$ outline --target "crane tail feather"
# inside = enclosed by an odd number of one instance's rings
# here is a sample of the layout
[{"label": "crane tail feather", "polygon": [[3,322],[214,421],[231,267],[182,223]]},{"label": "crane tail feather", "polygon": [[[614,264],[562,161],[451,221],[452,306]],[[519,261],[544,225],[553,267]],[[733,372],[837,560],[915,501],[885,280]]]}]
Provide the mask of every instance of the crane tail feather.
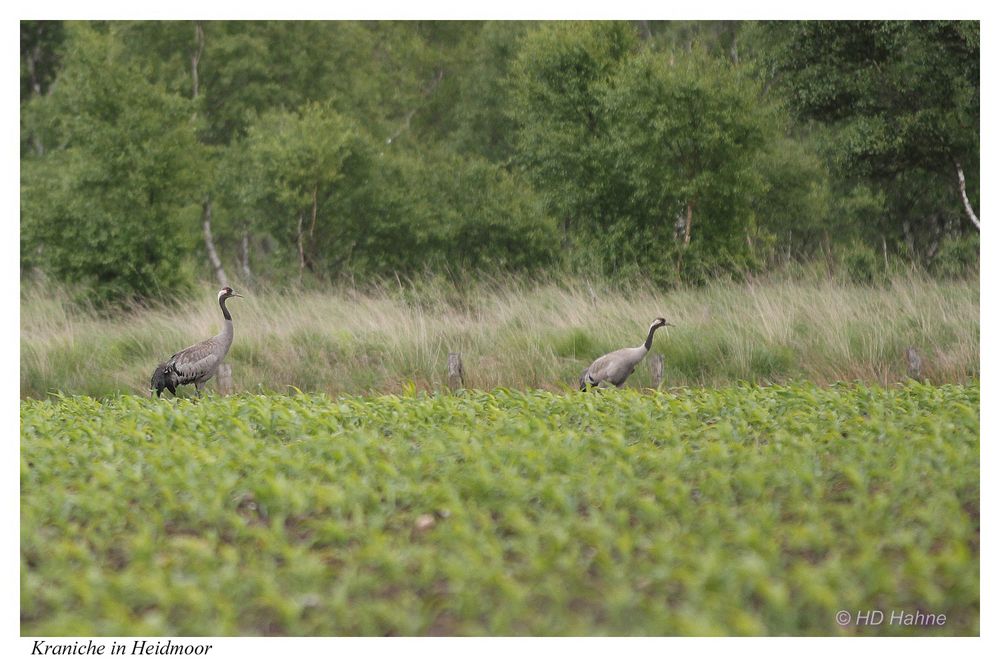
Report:
[{"label": "crane tail feather", "polygon": [[169,390],[172,394],[176,395],[175,389],[179,383],[179,378],[169,361],[161,364],[155,369],[150,381],[151,390],[155,391],[158,398],[160,397],[164,389]]}]

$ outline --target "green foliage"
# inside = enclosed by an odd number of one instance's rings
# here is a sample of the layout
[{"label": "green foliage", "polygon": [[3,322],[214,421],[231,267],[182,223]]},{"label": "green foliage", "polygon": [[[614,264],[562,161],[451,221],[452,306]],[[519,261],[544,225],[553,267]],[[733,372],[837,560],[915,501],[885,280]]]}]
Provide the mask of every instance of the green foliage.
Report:
[{"label": "green foliage", "polygon": [[429,251],[425,257],[410,258],[410,262],[431,262],[457,272],[464,270],[488,272],[524,271],[544,267],[552,262],[555,226],[532,191],[526,188],[523,179],[511,174],[480,158],[459,158],[443,155],[409,163],[410,173],[403,177],[409,188],[399,194],[414,198],[422,213],[415,226],[430,232]]},{"label": "green foliage", "polygon": [[747,22],[741,21],[671,20],[667,21],[638,21],[638,30],[645,40],[651,42],[654,50],[673,56],[682,53],[689,53],[694,50],[701,50],[716,58],[739,62],[740,56],[741,44],[745,42],[744,34],[747,29]]},{"label": "green foliage", "polygon": [[844,198],[834,196],[828,172],[815,146],[807,141],[785,137],[773,139],[758,156],[754,166],[766,189],[759,193],[753,203],[756,220],[762,229],[757,232],[758,237],[767,234],[770,247],[760,249],[765,253],[769,250],[783,249],[788,255],[795,254],[797,258],[817,251],[825,234],[835,234],[844,232],[843,216],[834,215],[836,203]]},{"label": "green foliage", "polygon": [[516,162],[540,191],[544,193],[549,210],[566,225],[592,227],[597,222],[595,182],[601,173],[595,144],[602,129],[602,120],[599,115],[600,86],[637,46],[634,30],[624,23],[560,22],[545,25],[526,36],[511,73],[512,104],[511,113],[517,125]]},{"label": "green foliage", "polygon": [[697,262],[684,262],[689,248],[677,220],[691,212],[690,238],[697,253],[709,259],[717,273],[745,267],[752,220],[751,204],[766,189],[755,168],[755,159],[766,138],[766,124],[758,111],[753,84],[726,63],[690,56],[674,65],[648,50],[632,60],[609,80],[602,97],[602,115],[607,121],[606,141],[598,148],[604,168],[600,175],[612,183],[610,196],[604,201],[604,216],[626,227],[606,250],[617,264],[634,264],[651,271],[653,276],[662,276],[664,255],[675,257],[684,277],[693,281],[705,280],[712,270],[697,269]]},{"label": "green foliage", "polygon": [[978,275],[978,270],[980,259],[979,237],[977,235],[946,238],[942,243],[930,266],[930,270],[934,275],[944,278],[960,278],[972,275]]},{"label": "green foliage", "polygon": [[925,248],[937,243],[943,226],[940,217],[955,222],[963,215],[957,189],[956,165],[960,163],[970,184],[973,208],[978,208],[979,132],[979,22],[943,21],[840,21],[832,22],[783,22],[770,27],[776,47],[766,57],[781,75],[791,108],[801,117],[821,120],[835,130],[829,149],[833,163],[852,179],[862,179],[887,193],[887,219],[881,232],[897,238],[905,233],[901,220],[920,231],[911,231],[907,243]]},{"label": "green foliage", "polygon": [[313,103],[296,112],[274,112],[266,114],[252,126],[248,137],[249,157],[253,161],[258,188],[264,182],[272,182],[271,196],[289,213],[303,212],[315,202],[317,190],[331,188],[342,176],[341,170],[348,153],[348,144],[353,132],[347,121],[333,110]]},{"label": "green foliage", "polygon": [[125,295],[154,296],[163,290],[177,290],[188,277],[178,273],[178,258],[184,254],[186,240],[182,226],[183,204],[191,202],[200,173],[199,151],[190,103],[148,82],[138,68],[121,62],[117,39],[74,24],[72,46],[67,50],[58,88],[44,101],[61,120],[57,137],[66,147],[25,162],[21,181],[23,251],[53,276],[86,286],[94,299],[105,300]]},{"label": "green foliage", "polygon": [[20,72],[21,128],[21,155],[43,154],[52,137],[52,123],[57,120],[47,113],[42,99],[49,92],[62,64],[62,53],[66,36],[65,26],[59,21],[21,21],[20,32],[21,68]]},{"label": "green foliage", "polygon": [[[163,401],[124,397],[103,401],[68,397],[21,403],[21,519],[20,574],[21,632],[26,635],[834,635],[977,635],[979,631],[979,387],[908,384],[886,390],[857,385],[734,386],[723,390],[490,393],[331,399],[311,394]],[[942,628],[839,626],[836,611],[873,607],[946,613]]]},{"label": "green foliage", "polygon": [[667,285],[708,283],[713,277],[759,274],[796,260],[834,259],[858,242],[890,255],[893,264],[931,264],[941,246],[973,232],[956,188],[960,164],[973,209],[979,209],[979,27],[977,22],[747,22],[137,21],[25,22],[21,23],[21,267],[90,286],[95,302],[182,292],[190,273],[210,271],[197,218],[204,200],[211,200],[214,242],[227,272],[259,285],[284,283],[301,273],[313,285],[368,276],[453,275],[471,269],[533,274],[542,269],[606,275],[623,284],[640,278]]},{"label": "green foliage", "polygon": [[453,139],[459,151],[480,156],[499,164],[507,164],[515,154],[514,142],[516,125],[511,115],[511,98],[515,94],[508,82],[522,39],[530,31],[530,23],[515,21],[488,21],[481,25],[472,48],[468,70],[459,83],[463,103],[456,106],[456,128]]},{"label": "green foliage", "polygon": [[[701,281],[712,274],[747,268],[750,249],[746,241],[753,223],[751,204],[765,189],[753,163],[767,136],[766,120],[757,110],[755,86],[729,65],[694,53],[675,63],[650,50],[638,51],[634,28],[621,23],[601,24],[557,24],[528,36],[512,74],[515,97],[514,116],[518,123],[518,161],[539,190],[547,194],[549,208],[579,244],[586,245],[585,258],[611,273],[629,277],[642,273],[662,282]],[[692,211],[690,242],[676,228],[678,217],[685,215],[689,204]]]},{"label": "green foliage", "polygon": [[864,285],[873,285],[884,277],[885,271],[884,264],[871,247],[861,244],[856,244],[845,251],[843,262],[848,275],[853,282]]},{"label": "green foliage", "polygon": [[798,114],[833,122],[845,121],[846,140],[839,146],[844,163],[869,175],[895,174],[907,165],[931,167],[943,162],[948,172],[952,159],[973,158],[978,152],[979,74],[979,22],[935,21],[841,21],[784,23],[779,29],[789,32],[784,48],[774,53],[793,94],[789,97]]},{"label": "green foliage", "polygon": [[65,29],[61,21],[20,21],[20,54],[21,58],[20,77],[20,95],[22,102],[35,95],[41,95],[48,91],[60,67],[62,44],[65,38]]},{"label": "green foliage", "polygon": [[310,104],[295,112],[276,111],[265,114],[251,126],[248,133],[246,155],[249,161],[251,187],[248,192],[253,198],[249,206],[270,223],[269,230],[275,236],[301,249],[300,262],[312,265],[317,252],[317,230],[337,238],[337,221],[332,219],[326,203],[344,177],[343,170],[358,131],[347,120],[327,106]]}]

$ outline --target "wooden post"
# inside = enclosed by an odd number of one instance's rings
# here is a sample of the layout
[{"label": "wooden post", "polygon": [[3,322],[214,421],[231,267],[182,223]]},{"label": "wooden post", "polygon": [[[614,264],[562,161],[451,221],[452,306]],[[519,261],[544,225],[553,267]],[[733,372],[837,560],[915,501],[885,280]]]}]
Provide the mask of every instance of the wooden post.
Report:
[{"label": "wooden post", "polygon": [[906,349],[906,357],[908,365],[908,374],[910,377],[919,381],[922,380],[922,360],[917,350],[913,346]]},{"label": "wooden post", "polygon": [[464,386],[464,376],[461,358],[459,353],[451,351],[448,355],[448,384],[452,392]]},{"label": "wooden post", "polygon": [[233,390],[232,369],[230,364],[226,364],[224,363],[219,366],[217,373],[218,392],[222,395],[227,395],[231,394]]},{"label": "wooden post", "polygon": [[650,370],[653,386],[658,387],[662,384],[664,369],[664,358],[662,354],[656,353],[650,356],[648,362]]}]

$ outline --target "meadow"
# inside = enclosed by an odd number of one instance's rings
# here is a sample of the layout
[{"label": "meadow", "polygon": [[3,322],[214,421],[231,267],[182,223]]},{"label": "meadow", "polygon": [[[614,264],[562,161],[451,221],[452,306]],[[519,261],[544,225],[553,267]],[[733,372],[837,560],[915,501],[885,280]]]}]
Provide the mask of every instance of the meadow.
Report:
[{"label": "meadow", "polygon": [[[514,280],[453,285],[444,281],[282,292],[233,285],[248,297],[231,304],[237,334],[229,355],[235,391],[294,393],[299,391],[358,395],[401,392],[407,386],[432,392],[446,386],[447,353],[459,352],[463,358],[466,388],[486,390],[497,388],[561,390],[575,385],[581,369],[606,351],[640,344],[652,319],[662,315],[676,325],[657,334],[653,351],[665,355],[664,386],[725,386],[733,382],[769,383],[858,381],[887,386],[907,379],[906,348],[915,347],[923,359],[921,378],[936,383],[964,383],[979,377],[979,280],[940,281],[915,273],[899,275],[878,286],[861,286],[819,275],[762,279],[747,283],[716,282],[704,287],[665,290],[646,285],[625,288],[579,279],[556,280],[545,284],[523,284]],[[147,393],[152,368],[178,350],[217,333],[222,323],[215,296],[219,286],[205,285],[195,296],[171,303],[108,314],[78,303],[74,293],[61,286],[25,283],[21,300],[20,396],[40,398],[54,392],[100,396]],[[629,384],[634,387],[651,386],[649,371],[642,364]]]},{"label": "meadow", "polygon": [[[197,401],[55,396],[21,401],[21,631],[22,635],[975,635],[979,634],[979,384],[958,385],[909,382],[887,388],[862,384],[763,386],[741,383],[725,387],[588,393],[502,390],[425,393],[411,386],[399,395],[338,397],[315,393],[213,396]],[[946,614],[943,627],[838,625],[834,615],[845,608]],[[362,310],[359,320],[391,322],[396,313]],[[260,312],[250,305],[236,316],[245,322]],[[642,304],[641,313],[667,305],[659,301]],[[470,315],[473,328],[497,328]],[[585,313],[565,325],[583,328]],[[769,321],[776,331],[794,322]]]}]

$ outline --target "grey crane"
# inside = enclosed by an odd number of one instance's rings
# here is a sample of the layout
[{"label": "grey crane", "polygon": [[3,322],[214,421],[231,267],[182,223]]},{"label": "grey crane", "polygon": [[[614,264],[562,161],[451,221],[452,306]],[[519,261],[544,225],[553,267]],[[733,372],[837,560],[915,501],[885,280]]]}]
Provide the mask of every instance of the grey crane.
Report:
[{"label": "grey crane", "polygon": [[199,397],[206,382],[214,376],[219,366],[225,357],[233,341],[233,322],[225,301],[232,297],[243,297],[228,286],[224,286],[218,293],[218,301],[224,317],[223,329],[218,335],[186,348],[175,354],[167,361],[159,365],[153,373],[150,383],[151,389],[159,398],[165,388],[175,395],[177,386],[193,383]]},{"label": "grey crane", "polygon": [[620,349],[603,355],[590,364],[582,373],[579,386],[581,391],[586,391],[588,386],[596,387],[602,382],[607,382],[618,388],[622,387],[635,368],[651,348],[654,332],[664,326],[674,326],[662,317],[657,317],[650,326],[645,342],[637,347]]}]

